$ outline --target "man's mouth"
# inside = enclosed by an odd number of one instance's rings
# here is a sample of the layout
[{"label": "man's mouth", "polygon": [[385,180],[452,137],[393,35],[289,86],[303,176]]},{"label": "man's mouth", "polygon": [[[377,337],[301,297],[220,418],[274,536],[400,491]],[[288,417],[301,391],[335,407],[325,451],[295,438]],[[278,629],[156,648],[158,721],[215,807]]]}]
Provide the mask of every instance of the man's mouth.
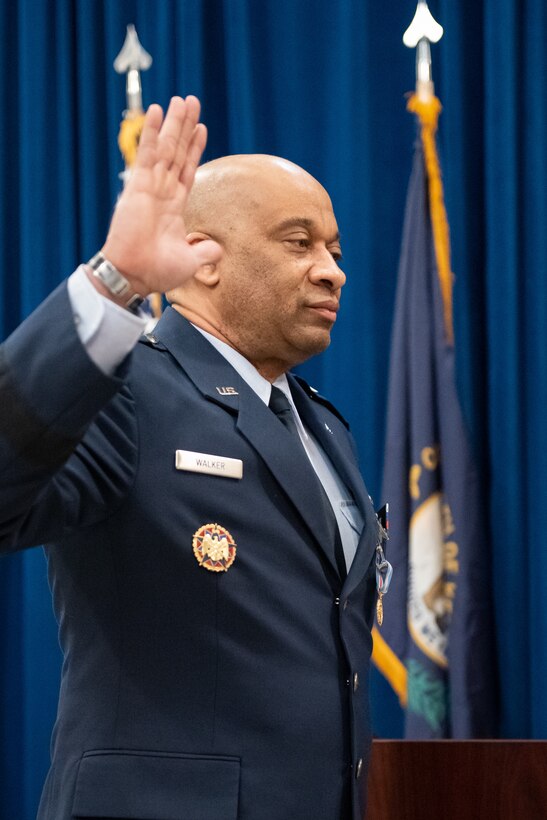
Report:
[{"label": "man's mouth", "polygon": [[308,305],[308,307],[317,312],[326,319],[331,322],[336,322],[337,314],[339,307],[339,302],[332,300],[327,300],[317,303]]}]

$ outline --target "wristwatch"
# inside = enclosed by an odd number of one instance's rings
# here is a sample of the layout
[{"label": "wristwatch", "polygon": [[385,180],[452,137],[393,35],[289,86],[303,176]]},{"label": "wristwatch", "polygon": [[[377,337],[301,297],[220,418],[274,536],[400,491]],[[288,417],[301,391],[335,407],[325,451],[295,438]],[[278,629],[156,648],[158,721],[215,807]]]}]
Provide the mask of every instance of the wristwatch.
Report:
[{"label": "wristwatch", "polygon": [[130,283],[102,253],[98,252],[91,258],[87,264],[92,268],[93,275],[98,278],[111,294],[117,297],[122,297],[126,294],[130,293],[128,300],[123,306],[128,310],[136,315],[145,298],[136,293],[132,293]]}]

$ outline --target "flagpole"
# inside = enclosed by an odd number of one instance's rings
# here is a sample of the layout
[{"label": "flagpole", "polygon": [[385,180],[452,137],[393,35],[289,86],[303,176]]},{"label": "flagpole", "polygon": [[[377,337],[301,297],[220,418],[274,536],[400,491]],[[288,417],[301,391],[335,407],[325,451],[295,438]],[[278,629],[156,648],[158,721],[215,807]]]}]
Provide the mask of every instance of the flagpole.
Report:
[{"label": "flagpole", "polygon": [[430,44],[438,42],[443,35],[444,31],[441,25],[435,21],[428,7],[426,0],[419,0],[413,20],[403,36],[403,43],[410,48],[416,48],[416,90],[409,100],[406,108],[417,116],[420,122],[425,164],[427,175],[433,235],[443,306],[446,342],[450,345],[454,344],[452,295],[453,280],[448,222],[446,212],[440,166],[436,144],[436,137],[438,118],[443,106],[435,95],[432,77],[431,52]]},{"label": "flagpole", "polygon": [[403,35],[403,43],[410,48],[416,48],[416,94],[420,100],[429,101],[434,95],[434,87],[432,79],[431,56],[430,43],[435,43],[440,40],[444,32],[442,26],[435,21],[428,7],[426,0],[419,0],[413,20]]},{"label": "flagpole", "polygon": [[[126,182],[131,172],[131,167],[135,161],[139,139],[143,128],[145,117],[142,100],[142,93],[141,72],[148,70],[152,63],[152,56],[142,47],[134,25],[130,23],[127,27],[125,42],[114,62],[114,69],[117,73],[126,75],[126,103],[127,107],[124,111],[118,138],[118,144],[125,162],[125,169],[120,175],[121,179]],[[158,293],[152,293],[148,298],[151,310],[156,320],[162,315],[162,295]]]},{"label": "flagpole", "polygon": [[138,142],[144,121],[144,113],[142,103],[141,71],[147,70],[152,63],[152,57],[145,51],[140,42],[134,26],[130,23],[127,27],[126,37],[123,46],[114,62],[114,70],[120,74],[126,74],[126,101],[127,107],[124,112],[118,139],[118,143],[125,162],[125,171],[122,177],[125,181],[135,160]]}]

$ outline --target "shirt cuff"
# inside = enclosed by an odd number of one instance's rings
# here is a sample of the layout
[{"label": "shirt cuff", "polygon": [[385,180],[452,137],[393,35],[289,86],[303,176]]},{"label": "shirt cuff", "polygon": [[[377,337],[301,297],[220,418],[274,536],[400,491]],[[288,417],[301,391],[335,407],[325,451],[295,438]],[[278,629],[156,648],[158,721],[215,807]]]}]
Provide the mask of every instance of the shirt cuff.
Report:
[{"label": "shirt cuff", "polygon": [[92,361],[108,376],[112,376],[116,369],[133,348],[147,326],[147,317],[133,314],[98,293],[89,280],[84,266],[80,265],[76,271],[69,277],[67,284],[74,320],[79,337]]}]

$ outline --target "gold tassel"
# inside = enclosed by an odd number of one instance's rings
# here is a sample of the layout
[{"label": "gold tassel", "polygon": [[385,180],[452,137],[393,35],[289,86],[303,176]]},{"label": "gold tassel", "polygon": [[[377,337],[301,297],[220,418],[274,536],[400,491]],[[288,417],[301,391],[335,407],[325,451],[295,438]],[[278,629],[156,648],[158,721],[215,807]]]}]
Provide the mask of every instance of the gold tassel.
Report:
[{"label": "gold tassel", "polygon": [[434,96],[426,100],[421,99],[414,93],[409,99],[406,109],[418,116],[421,126],[421,135],[428,181],[429,198],[435,253],[442,297],[446,340],[449,345],[454,345],[452,289],[453,285],[453,274],[451,268],[451,257],[449,231],[440,167],[436,144],[436,135],[438,119],[442,106],[439,100]]},{"label": "gold tassel", "polygon": [[126,167],[130,168],[133,164],[135,160],[140,136],[143,128],[145,117],[144,113],[136,113],[128,112],[121,123],[118,138],[118,144],[121,152],[124,158]]}]

